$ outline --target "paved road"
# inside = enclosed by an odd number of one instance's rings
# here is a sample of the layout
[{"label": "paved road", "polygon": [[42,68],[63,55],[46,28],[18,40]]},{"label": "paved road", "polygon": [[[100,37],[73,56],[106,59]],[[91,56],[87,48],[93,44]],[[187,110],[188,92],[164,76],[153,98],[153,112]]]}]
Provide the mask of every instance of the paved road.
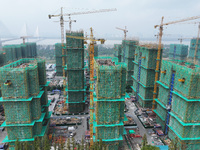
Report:
[{"label": "paved road", "polygon": [[145,129],[144,127],[138,118],[135,114],[136,113],[134,113],[136,109],[137,111],[137,108],[134,103],[133,104],[130,100],[126,100],[125,102],[129,109],[130,110],[126,113],[129,114],[132,118],[133,116],[133,118],[137,125],[139,129],[140,135],[144,136],[142,135],[146,134],[147,135],[147,139],[149,144],[152,144],[152,139],[150,135],[147,133],[150,131],[152,131],[152,129]]}]

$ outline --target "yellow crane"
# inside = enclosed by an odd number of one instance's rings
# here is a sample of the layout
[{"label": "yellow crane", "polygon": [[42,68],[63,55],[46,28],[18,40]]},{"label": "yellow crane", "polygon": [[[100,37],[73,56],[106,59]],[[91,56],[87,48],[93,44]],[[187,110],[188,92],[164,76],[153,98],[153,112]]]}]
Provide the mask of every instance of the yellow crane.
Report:
[{"label": "yellow crane", "polygon": [[[175,21],[172,21],[167,23],[163,23],[164,17],[162,17],[161,22],[161,24],[159,25],[155,25],[154,28],[157,28],[158,26],[159,30],[159,39],[158,50],[157,57],[155,78],[155,82],[153,96],[153,103],[152,110],[156,109],[155,108],[155,102],[156,104],[155,100],[157,95],[157,84],[156,82],[158,81],[159,69],[160,65],[161,49],[162,40],[163,30],[163,26],[170,25],[170,24],[174,24],[187,21],[192,20],[199,19],[200,17],[200,16],[193,16],[195,17],[191,17]],[[198,49],[195,49],[195,55],[197,50]],[[195,62],[195,59],[194,60]]]},{"label": "yellow crane", "polygon": [[116,28],[116,29],[121,30],[124,32],[124,40],[126,40],[126,36],[128,36],[126,34],[128,31],[125,25],[125,29],[124,29],[117,27]]},{"label": "yellow crane", "polygon": [[191,38],[184,38],[182,37],[178,39],[180,42],[181,45],[183,41],[183,40],[188,39],[193,39]]},{"label": "yellow crane", "polygon": [[91,80],[90,85],[90,146],[94,145],[93,144],[93,121],[94,105],[93,93],[94,87],[94,46],[95,42],[100,41],[102,45],[103,43],[104,45],[105,39],[95,39],[93,35],[93,30],[94,29],[90,28],[90,35],[89,39],[88,37],[82,37],[72,36],[66,35],[67,38],[82,39],[86,41],[89,40],[90,42],[90,47],[89,45],[90,49],[89,51],[90,61],[90,82]]},{"label": "yellow crane", "polygon": [[[69,18],[68,23],[69,21],[69,29],[71,33],[71,28],[72,22],[76,22],[76,20],[71,20],[71,17],[70,16],[75,15],[85,14],[98,13],[105,12],[114,11],[118,10],[116,8],[112,9],[103,9],[91,11],[80,12],[68,13],[64,14],[63,11],[63,7],[61,7],[61,13],[56,15],[51,15],[49,14],[48,16],[50,20],[53,17],[60,17],[60,23],[61,31],[61,35],[62,51],[62,58],[63,74],[63,83],[64,97],[65,101],[66,99],[66,93],[65,89],[66,85],[66,76],[64,68],[65,64],[65,52],[63,46],[64,48],[64,16],[69,16]],[[66,110],[66,106],[65,104],[65,108]]]}]

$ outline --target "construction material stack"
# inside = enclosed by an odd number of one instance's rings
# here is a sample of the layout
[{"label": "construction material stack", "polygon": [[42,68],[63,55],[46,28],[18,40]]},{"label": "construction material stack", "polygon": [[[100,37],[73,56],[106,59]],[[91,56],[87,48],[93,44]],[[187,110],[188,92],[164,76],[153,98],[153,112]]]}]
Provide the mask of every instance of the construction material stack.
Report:
[{"label": "construction material stack", "polygon": [[126,81],[127,79],[126,84],[128,85],[126,85],[128,89],[126,89],[130,92],[132,91],[131,88],[132,84],[133,86],[133,81],[132,77],[134,69],[134,64],[133,64],[135,53],[136,46],[138,45],[138,41],[130,40],[123,40],[124,45],[123,50],[124,61],[127,65],[127,74]]},{"label": "construction material stack", "polygon": [[[194,59],[196,45],[197,43],[196,44],[197,40],[198,39],[191,39],[190,44],[190,48],[188,56],[189,59],[193,61]],[[200,65],[200,40],[198,40],[197,50],[196,55],[196,60],[198,60],[198,65]]]},{"label": "construction material stack", "polygon": [[97,78],[95,85],[94,99],[95,105],[95,112],[93,115],[93,121],[94,119],[93,126],[93,131],[94,135],[93,138],[94,142],[98,141],[101,139],[107,145],[107,149],[112,150],[116,150],[123,146],[123,142],[124,126],[123,122],[124,120],[124,105],[125,97],[126,75],[126,64],[124,63],[119,63],[115,62],[108,58],[99,58],[101,57],[95,59],[95,67]]},{"label": "construction material stack", "polygon": [[188,46],[183,44],[170,44],[169,57],[169,59],[176,60],[186,60],[188,53]]},{"label": "construction material stack", "polygon": [[116,53],[116,56],[114,57],[118,57],[118,62],[122,62],[122,44],[114,44],[114,49]]},{"label": "construction material stack", "polygon": [[[56,75],[59,76],[63,76],[63,67],[64,67],[66,66],[62,66],[62,56],[63,58],[62,53],[62,49],[65,49],[65,56],[64,57],[66,58],[66,45],[65,43],[63,48],[62,45],[62,43],[56,43],[55,46],[55,51],[56,65]],[[66,59],[65,60],[65,65],[66,63]]]},{"label": "construction material stack", "polygon": [[[84,43],[83,36],[84,36],[82,31],[78,32],[67,32],[66,35],[66,54],[67,52],[66,61],[67,83],[66,92],[68,93],[67,97],[66,102],[68,106],[68,111],[71,113],[76,113],[83,112],[85,107],[86,93],[85,94],[86,88],[84,74]],[[78,38],[71,38],[67,36],[71,36],[76,37]]]},{"label": "construction material stack", "polygon": [[133,62],[134,64],[134,73],[132,77],[133,79],[133,84],[131,88],[133,89],[133,93],[136,97],[136,99],[139,103],[141,107],[150,108],[152,107],[153,95],[154,86],[155,74],[156,65],[157,57],[158,50],[157,45],[145,45],[141,46],[136,46],[135,54],[135,58]]},{"label": "construction material stack", "polygon": [[159,85],[159,89],[158,98],[156,99],[157,107],[154,111],[157,115],[157,121],[162,127],[165,133],[174,141],[177,136],[178,140],[178,145],[181,149],[188,150],[195,149],[199,149],[200,145],[200,133],[198,132],[200,127],[200,118],[199,114],[200,100],[200,68],[190,63],[185,63],[187,62],[177,60],[171,61],[164,61],[163,59],[161,71],[160,81],[156,81]]},{"label": "construction material stack", "polygon": [[0,102],[4,105],[4,109],[6,118],[6,121],[1,126],[6,128],[8,136],[4,140],[3,142],[9,142],[10,150],[15,150],[15,141],[23,142],[27,141],[29,144],[29,149],[34,149],[33,143],[37,137],[42,138],[46,134],[48,129],[50,116],[51,114],[48,110],[48,106],[50,105],[50,101],[48,101],[47,94],[47,88],[48,84],[46,81],[45,60],[24,58],[4,66],[0,68],[0,81],[2,93],[2,97],[0,98]]}]

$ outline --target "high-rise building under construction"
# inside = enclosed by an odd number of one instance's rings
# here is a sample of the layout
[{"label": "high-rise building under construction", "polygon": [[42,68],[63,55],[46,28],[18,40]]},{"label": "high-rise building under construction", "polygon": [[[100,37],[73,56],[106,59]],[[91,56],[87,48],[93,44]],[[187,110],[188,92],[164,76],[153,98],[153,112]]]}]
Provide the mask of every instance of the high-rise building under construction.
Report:
[{"label": "high-rise building under construction", "polygon": [[0,68],[0,81],[2,93],[2,98],[1,96],[0,102],[3,103],[5,112],[6,119],[2,126],[7,129],[7,135],[3,142],[9,142],[9,150],[15,150],[15,141],[23,142],[28,141],[30,150],[34,147],[31,145],[37,137],[42,138],[46,134],[47,134],[51,113],[48,108],[50,104],[47,97],[47,87],[49,83],[46,82],[46,78],[45,61],[40,59],[25,58],[6,65]]}]

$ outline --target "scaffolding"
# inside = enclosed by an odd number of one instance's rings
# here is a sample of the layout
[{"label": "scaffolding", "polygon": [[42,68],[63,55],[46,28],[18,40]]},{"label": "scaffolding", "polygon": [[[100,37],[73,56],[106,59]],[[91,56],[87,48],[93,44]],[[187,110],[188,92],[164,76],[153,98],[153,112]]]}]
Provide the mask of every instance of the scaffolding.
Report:
[{"label": "scaffolding", "polygon": [[173,59],[178,60],[186,60],[188,53],[188,46],[187,45],[179,44],[170,44],[169,57],[169,59],[171,59],[175,60]]},{"label": "scaffolding", "polygon": [[84,36],[82,31],[79,32],[67,32],[66,35],[66,42],[67,40],[66,47],[66,63],[65,68],[67,76],[67,84],[66,91],[68,94],[68,96],[66,98],[66,103],[68,106],[68,111],[71,113],[76,113],[83,112],[85,108],[86,92],[85,94],[86,84],[84,76],[84,50],[84,41],[83,39],[71,38],[67,36],[71,36],[83,38]]},{"label": "scaffolding", "polygon": [[135,95],[137,100],[141,106],[146,108],[150,108],[152,107],[153,95],[154,86],[155,72],[156,66],[157,54],[158,50],[157,49],[157,45],[136,45],[136,47],[134,57],[135,57],[133,62],[134,68],[133,66],[134,70],[133,75],[132,74],[133,83],[131,87]]},{"label": "scaffolding", "polygon": [[95,60],[95,69],[97,78],[95,84],[94,100],[95,104],[95,111],[93,115],[93,133],[95,133],[93,137],[94,142],[95,141],[99,141],[101,139],[106,144],[109,149],[114,150],[115,150],[122,146],[123,139],[122,137],[124,133],[124,123],[123,125],[124,117],[124,101],[126,96],[125,93],[126,71],[127,65],[124,63],[118,63],[118,59],[109,57],[96,57]]},{"label": "scaffolding", "polygon": [[[64,61],[65,60],[64,64],[65,63],[66,65],[66,45],[65,43],[63,48],[62,44],[63,43],[56,43],[55,46],[55,52],[56,66],[56,75],[59,76],[63,76],[63,67],[66,67],[62,65],[63,61],[62,63],[62,58],[65,57]],[[64,49],[64,55],[63,57],[62,50],[63,49]]]},{"label": "scaffolding", "polygon": [[36,58],[37,56],[37,48],[36,43],[27,43],[25,44],[11,45],[7,45],[3,46],[3,51],[0,52],[0,66],[6,65],[7,64],[13,62],[22,58]]},{"label": "scaffolding", "polygon": [[132,75],[133,75],[134,66],[133,62],[134,60],[135,52],[136,48],[139,43],[138,41],[134,40],[123,40],[122,43],[121,47],[121,51],[122,52],[118,53],[118,58],[120,53],[120,55],[121,61],[126,63],[127,65],[127,70],[126,83],[127,91],[130,92],[132,91],[131,87],[133,83]]},{"label": "scaffolding", "polygon": [[118,62],[122,62],[122,44],[114,44],[115,56],[116,57],[118,57]]},{"label": "scaffolding", "polygon": [[159,88],[158,98],[155,99],[157,103],[157,107],[154,111],[157,115],[157,119],[165,131],[171,139],[175,139],[177,136],[179,140],[179,145],[182,149],[187,150],[195,148],[199,146],[200,138],[199,130],[200,126],[199,111],[200,104],[199,106],[200,98],[199,92],[200,86],[200,68],[194,64],[186,62],[179,60],[175,60],[167,61],[163,60],[162,63],[160,81],[157,81]]},{"label": "scaffolding", "polygon": [[43,137],[47,132],[49,119],[52,114],[48,110],[50,103],[47,98],[47,87],[49,83],[44,83],[44,75],[46,79],[46,72],[41,70],[44,69],[45,71],[45,62],[40,59],[25,58],[6,65],[0,68],[0,82],[2,89],[2,98],[1,96],[0,101],[4,106],[4,108],[6,119],[2,126],[6,128],[8,134],[2,143],[9,142],[11,146],[10,149],[15,149],[15,141],[18,140],[21,142],[28,141],[34,141],[36,137]]}]

